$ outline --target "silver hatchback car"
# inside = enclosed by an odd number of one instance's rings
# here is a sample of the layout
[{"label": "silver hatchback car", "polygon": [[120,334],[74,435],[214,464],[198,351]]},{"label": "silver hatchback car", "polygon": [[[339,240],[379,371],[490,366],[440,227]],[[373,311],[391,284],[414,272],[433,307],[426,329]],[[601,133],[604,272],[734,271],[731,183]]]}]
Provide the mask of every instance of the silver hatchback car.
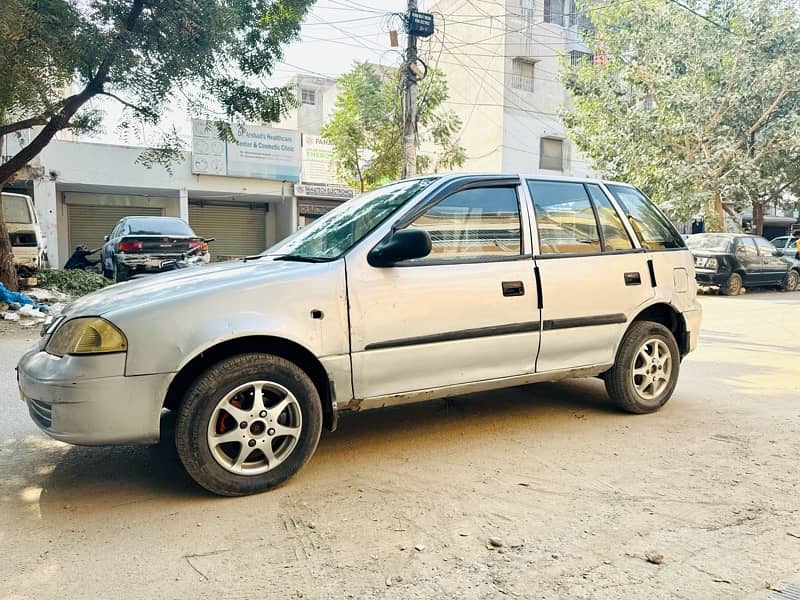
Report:
[{"label": "silver hatchback car", "polygon": [[162,408],[177,411],[176,443],[180,459],[196,482],[214,493],[233,496],[263,491],[282,483],[297,472],[315,451],[322,427],[334,430],[340,413],[478,391],[574,377],[603,377],[610,397],[628,412],[645,413],[659,409],[673,394],[682,358],[696,346],[700,321],[692,256],[667,218],[634,186],[591,180],[512,175],[452,175],[404,180],[369,192],[345,204],[256,257],[119,284],[79,299],[45,327],[41,341],[18,362],[20,392],[35,423],[53,438],[76,444],[95,445],[157,442]]}]

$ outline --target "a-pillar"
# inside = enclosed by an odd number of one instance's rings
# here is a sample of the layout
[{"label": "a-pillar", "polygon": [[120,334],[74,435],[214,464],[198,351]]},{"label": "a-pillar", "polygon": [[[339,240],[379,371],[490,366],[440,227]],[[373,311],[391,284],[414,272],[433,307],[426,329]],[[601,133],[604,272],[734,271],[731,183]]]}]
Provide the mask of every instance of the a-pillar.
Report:
[{"label": "a-pillar", "polygon": [[61,266],[59,249],[58,228],[58,200],[56,188],[56,183],[48,178],[34,180],[33,187],[34,201],[41,229],[46,242],[48,261],[51,268],[57,268]]}]

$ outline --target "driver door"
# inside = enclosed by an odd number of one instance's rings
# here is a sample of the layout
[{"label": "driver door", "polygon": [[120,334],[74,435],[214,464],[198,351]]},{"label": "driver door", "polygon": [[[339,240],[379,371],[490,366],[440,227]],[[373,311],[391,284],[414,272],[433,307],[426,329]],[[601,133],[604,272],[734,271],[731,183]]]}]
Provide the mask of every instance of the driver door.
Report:
[{"label": "driver door", "polygon": [[347,274],[350,311],[353,381],[355,398],[363,399],[533,373],[539,345],[540,316],[526,209],[520,200],[519,179],[470,179],[440,191],[417,215],[395,227],[425,229],[431,236],[433,249],[429,256],[381,268],[370,266],[363,256],[348,257]]}]

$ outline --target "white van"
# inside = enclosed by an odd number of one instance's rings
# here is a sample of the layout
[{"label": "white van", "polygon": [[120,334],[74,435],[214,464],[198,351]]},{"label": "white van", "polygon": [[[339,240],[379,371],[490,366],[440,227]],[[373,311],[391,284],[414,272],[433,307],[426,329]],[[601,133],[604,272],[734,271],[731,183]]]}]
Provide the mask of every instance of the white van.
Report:
[{"label": "white van", "polygon": [[45,254],[45,242],[39,224],[35,208],[31,196],[13,193],[1,193],[0,198],[4,219],[9,235],[13,251],[15,265],[37,268],[41,266],[42,258]]}]

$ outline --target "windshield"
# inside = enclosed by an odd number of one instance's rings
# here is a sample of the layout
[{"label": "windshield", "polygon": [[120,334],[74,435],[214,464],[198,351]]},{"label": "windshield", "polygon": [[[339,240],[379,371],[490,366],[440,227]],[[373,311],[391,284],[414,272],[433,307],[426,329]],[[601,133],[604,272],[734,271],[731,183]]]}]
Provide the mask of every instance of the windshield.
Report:
[{"label": "windshield", "polygon": [[695,249],[712,250],[724,252],[729,250],[731,238],[724,236],[694,235],[686,239],[686,244],[689,249]]},{"label": "windshield", "polygon": [[190,227],[182,219],[168,218],[148,218],[129,218],[126,222],[128,235],[156,235],[179,236],[192,236],[194,235]]},{"label": "windshield", "polygon": [[16,196],[1,194],[0,201],[2,202],[3,216],[6,223],[31,224],[32,220],[28,205],[27,198],[22,196]]},{"label": "windshield", "polygon": [[288,258],[319,260],[333,260],[340,257],[372,231],[412,198],[432,184],[437,178],[425,178],[395,183],[368,192],[343,204],[281,242],[266,250],[262,255],[279,255]]}]

